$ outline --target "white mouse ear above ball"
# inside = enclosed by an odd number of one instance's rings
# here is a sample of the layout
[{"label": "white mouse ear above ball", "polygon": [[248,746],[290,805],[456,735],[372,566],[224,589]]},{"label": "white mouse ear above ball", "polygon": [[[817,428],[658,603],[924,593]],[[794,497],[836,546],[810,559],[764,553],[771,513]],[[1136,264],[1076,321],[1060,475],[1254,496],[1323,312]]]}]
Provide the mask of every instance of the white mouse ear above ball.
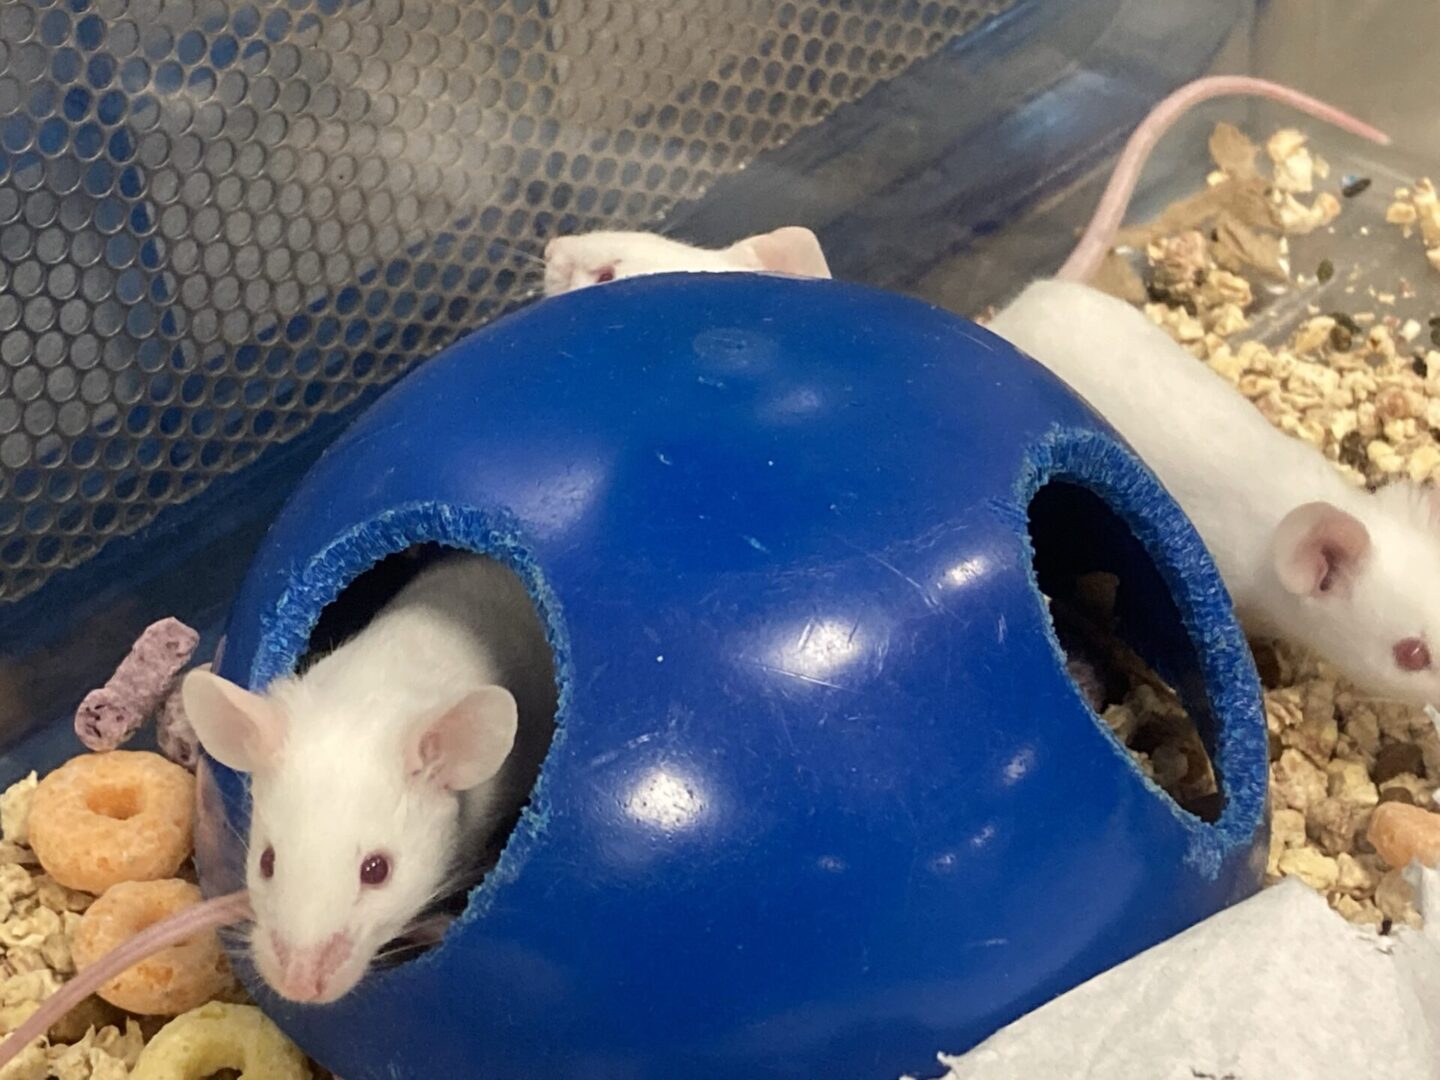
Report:
[{"label": "white mouse ear above ball", "polygon": [[1368,530],[1360,520],[1329,503],[1315,502],[1298,507],[1287,514],[1276,529],[1273,551],[1275,569],[1284,588],[1295,595],[1319,596],[1345,593],[1370,545]]},{"label": "white mouse ear above ball", "polygon": [[502,687],[491,685],[472,691],[437,716],[432,716],[417,724],[410,734],[407,750],[407,765],[412,776],[422,776],[443,789],[461,792],[489,780],[497,774],[512,750],[518,723],[518,708],[512,695]]},{"label": "white mouse ear above ball", "polygon": [[204,669],[190,671],[181,684],[182,702],[188,719],[204,749],[220,763],[238,771],[253,773],[274,763],[284,744],[284,722],[282,712],[270,701]]},{"label": "white mouse ear above ball", "polygon": [[761,270],[798,276],[830,279],[832,276],[818,239],[810,229],[798,226],[788,226],[741,240],[732,246],[732,251],[749,256]]}]

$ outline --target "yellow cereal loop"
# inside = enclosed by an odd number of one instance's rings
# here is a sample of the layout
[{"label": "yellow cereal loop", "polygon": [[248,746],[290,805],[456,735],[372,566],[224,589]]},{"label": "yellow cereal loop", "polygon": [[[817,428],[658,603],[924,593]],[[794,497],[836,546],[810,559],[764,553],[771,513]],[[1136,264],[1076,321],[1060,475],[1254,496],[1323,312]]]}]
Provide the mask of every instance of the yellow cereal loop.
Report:
[{"label": "yellow cereal loop", "polygon": [[[216,997],[231,987],[234,981],[214,929],[156,952],[101,987],[97,996],[118,1007],[140,1015],[176,1016]],[[202,901],[202,895],[196,885],[177,879],[118,883],[94,902],[81,918],[70,945],[77,968],[82,971],[139,932]]]},{"label": "yellow cereal loop", "polygon": [[257,1007],[212,1002],[171,1020],[145,1047],[130,1075],[130,1080],[202,1080],[226,1068],[240,1071],[240,1080],[309,1080],[310,1073],[304,1056]]},{"label": "yellow cereal loop", "polygon": [[41,779],[33,795],[29,821],[30,845],[46,871],[65,887],[98,895],[118,882],[172,878],[192,850],[195,793],[194,778],[183,768],[152,752],[118,750],[78,756]]}]

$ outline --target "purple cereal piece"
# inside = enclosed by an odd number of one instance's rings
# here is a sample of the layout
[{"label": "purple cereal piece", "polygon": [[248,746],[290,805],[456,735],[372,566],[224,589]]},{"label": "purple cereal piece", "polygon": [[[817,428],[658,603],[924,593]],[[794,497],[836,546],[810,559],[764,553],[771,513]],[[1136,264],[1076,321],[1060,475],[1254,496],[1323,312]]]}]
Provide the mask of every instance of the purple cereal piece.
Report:
[{"label": "purple cereal piece", "polygon": [[198,633],[174,618],[166,618],[147,627],[105,686],[87,694],[76,713],[75,728],[80,741],[89,749],[97,751],[111,750],[123,745],[163,703],[176,678],[185,667],[198,644]]},{"label": "purple cereal piece", "polygon": [[133,706],[108,688],[100,688],[85,696],[76,715],[75,729],[80,740],[89,750],[102,751],[114,749],[128,740],[144,721],[144,714],[136,715]]},{"label": "purple cereal piece", "polygon": [[180,687],[175,686],[165,701],[157,719],[157,738],[160,749],[169,759],[193,772],[199,760],[199,742],[185,712]]}]

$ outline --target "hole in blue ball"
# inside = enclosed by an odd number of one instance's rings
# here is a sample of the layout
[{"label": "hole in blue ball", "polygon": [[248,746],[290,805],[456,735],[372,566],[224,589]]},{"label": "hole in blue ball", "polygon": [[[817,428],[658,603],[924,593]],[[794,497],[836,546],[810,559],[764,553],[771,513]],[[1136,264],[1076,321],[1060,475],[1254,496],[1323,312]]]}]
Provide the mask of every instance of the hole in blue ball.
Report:
[{"label": "hole in blue ball", "polygon": [[[533,627],[508,625],[497,635],[487,613],[483,623],[505,671],[500,680],[516,699],[521,714],[516,743],[501,778],[499,813],[486,828],[482,848],[462,855],[463,864],[447,875],[451,889],[419,913],[408,932],[382,950],[376,967],[386,969],[417,958],[441,943],[437,930],[463,915],[474,891],[496,865],[527,809],[555,731],[559,692],[555,656],[547,642],[546,620],[531,596],[530,605],[535,620]],[[440,559],[455,556],[463,549],[436,542],[421,542],[379,559],[346,583],[321,610],[309,630],[308,638],[293,667],[301,676],[364,629],[418,575]],[[514,571],[500,563],[511,584],[530,596],[530,591]],[[524,641],[518,658],[505,659],[507,644]]]},{"label": "hole in blue ball", "polygon": [[1184,810],[1206,822],[1218,821],[1226,801],[1214,762],[1217,728],[1198,658],[1175,601],[1149,555],[1122,518],[1097,495],[1074,482],[1051,480],[1038,489],[1027,507],[1036,581],[1045,600],[1049,627],[1079,695],[1133,758],[1137,766]]}]

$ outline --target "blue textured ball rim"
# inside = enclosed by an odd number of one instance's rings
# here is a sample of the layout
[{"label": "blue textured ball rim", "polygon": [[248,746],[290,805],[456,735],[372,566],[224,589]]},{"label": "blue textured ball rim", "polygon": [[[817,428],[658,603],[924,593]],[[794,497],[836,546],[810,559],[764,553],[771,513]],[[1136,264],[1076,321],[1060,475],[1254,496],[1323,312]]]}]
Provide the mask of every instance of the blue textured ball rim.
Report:
[{"label": "blue textured ball rim", "polygon": [[[434,992],[424,981],[427,971],[442,971],[446,979],[487,977],[477,967],[475,976],[456,974],[477,964],[477,948],[504,938],[494,919],[513,932],[521,893],[531,906],[538,902],[536,873],[567,853],[573,857],[581,840],[557,832],[557,821],[569,829],[569,819],[555,817],[557,805],[574,812],[575,793],[554,787],[554,772],[568,768],[567,783],[574,782],[577,692],[593,694],[596,671],[576,671],[572,644],[581,630],[580,644],[594,652],[606,629],[595,625],[597,606],[585,573],[594,570],[592,554],[571,539],[559,548],[548,536],[538,542],[533,528],[510,512],[506,499],[396,498],[389,493],[442,490],[452,479],[437,480],[402,464],[400,480],[390,486],[371,482],[374,476],[379,444],[415,411],[428,426],[419,441],[426,453],[452,454],[479,439],[481,460],[497,440],[511,440],[520,455],[544,424],[501,394],[518,395],[522,405],[558,377],[540,361],[558,352],[577,365],[563,370],[563,378],[575,383],[555,392],[572,400],[556,409],[593,407],[597,414],[618,417],[618,435],[594,425],[620,446],[634,439],[630,425],[647,422],[643,410],[624,394],[649,390],[646,380],[678,377],[664,365],[637,361],[602,371],[603,364],[626,352],[630,326],[644,326],[645,342],[663,350],[670,332],[680,348],[708,326],[745,326],[754,318],[775,328],[766,358],[781,364],[792,362],[786,350],[824,351],[858,338],[900,357],[925,351],[938,355],[968,347],[960,356],[993,365],[985,373],[1003,372],[994,387],[1008,381],[1037,390],[1022,390],[1018,404],[997,398],[1001,409],[1014,409],[1027,435],[1016,443],[1014,458],[1005,457],[1004,485],[961,485],[963,492],[990,491],[983,505],[965,502],[991,532],[1020,537],[1025,550],[1026,604],[1034,610],[1022,616],[1045,627],[1041,654],[1008,652],[1013,684],[1062,682],[1069,699],[1063,720],[1085,716],[1092,731],[1083,755],[1089,767],[1097,767],[1095,753],[1119,766],[1103,778],[1103,789],[1123,800],[1117,814],[1139,814],[1151,828],[1159,817],[1169,821],[1171,858],[1188,868],[1183,875],[1174,866],[1163,869],[1162,879],[1196,888],[1196,899],[1175,895],[1174,912],[1135,910],[1128,916],[1144,926],[1119,932],[1113,940],[1083,940],[1085,958],[1075,959],[1062,974],[1044,968],[1057,958],[1007,955],[1021,982],[1041,975],[1035,989],[1014,993],[982,1022],[990,1029],[1096,970],[1095,961],[1115,963],[1115,949],[1135,949],[1176,931],[1185,923],[1252,890],[1259,883],[1256,859],[1261,857],[1267,776],[1265,726],[1254,665],[1245,638],[1234,621],[1228,597],[1197,535],[1173,501],[1133,453],[1050,375],[984,331],[964,321],[907,300],[831,282],[803,282],[738,275],[661,276],[618,283],[551,301],[508,317],[450,348],[400,384],[355,425],[313,472],[273,530],[233,617],[228,656],[216,658],[216,669],[255,688],[293,669],[322,613],[358,577],[385,558],[420,544],[438,544],[494,555],[514,569],[527,586],[548,627],[555,658],[560,702],[554,739],[530,803],[491,873],[472,893],[465,915],[440,947],[412,962],[375,974],[356,994],[332,1007],[296,1010],[266,994],[240,956],[238,967],[258,997],[307,1048],[327,1050],[339,1071],[363,1073],[368,1066],[343,1061],[344,1038],[326,1018],[333,1014],[340,1025],[364,1023],[417,994],[427,999]],[[1185,811],[1140,771],[1124,747],[1086,704],[1065,672],[1064,657],[1040,595],[1027,523],[1029,509],[1038,492],[1052,484],[1070,484],[1094,495],[1130,530],[1174,604],[1179,626],[1198,672],[1213,724],[1207,744],[1224,799],[1221,814],[1212,825]],[[925,380],[917,377],[917,388],[903,390],[904,408],[884,364],[872,358],[868,366],[841,356],[833,360],[862,392],[870,391],[874,410],[865,423],[891,422],[906,409],[929,409]],[[456,436],[446,415],[450,403],[435,395],[453,393],[457,384],[487,403],[496,400],[492,423]],[[604,698],[591,700],[580,740],[587,760],[611,738],[622,739],[641,719],[592,715],[612,704]],[[244,778],[211,763],[220,817],[243,834],[249,809]],[[585,881],[585,867],[561,863],[575,879],[559,890],[572,904],[598,896],[599,909],[613,913],[614,898],[626,893],[616,883],[611,865],[603,882]],[[242,854],[232,842],[219,859],[202,866],[207,892],[243,880]],[[609,973],[599,969],[593,928],[581,925],[586,944],[572,974],[578,978],[596,977],[596,994]],[[967,716],[965,699],[919,699],[905,701],[930,707],[951,727]],[[518,363],[511,383],[495,373],[499,365],[483,365],[477,356],[492,351],[494,357],[535,357],[534,364]],[[927,1055],[940,1048],[960,1050],[963,1039],[985,1034],[968,1016],[963,1036],[923,1048]],[[889,567],[894,576],[870,580],[854,573],[849,588],[894,588],[901,569]],[[785,324],[795,322],[790,312],[804,304],[812,307],[803,340]],[[933,456],[919,462],[928,483],[941,473],[970,480],[968,468],[960,473],[938,471]],[[386,1064],[371,1057],[373,1069],[414,1067],[398,1048]],[[356,496],[341,487],[352,472],[368,478],[363,496]],[[696,441],[711,437],[709,426],[682,411],[693,436]],[[849,806],[837,806],[842,814],[829,829],[861,827]],[[1125,839],[1126,858],[1146,851],[1144,836]],[[564,1054],[531,1043],[513,1048],[513,1054]],[[668,932],[667,914],[674,898],[660,890],[662,932]],[[877,448],[894,464],[900,443],[892,438]],[[1026,691],[1004,688],[996,701],[1023,701]],[[597,339],[584,337],[580,330],[599,321],[606,334]],[[904,446],[924,445],[931,432],[920,430],[907,437]],[[580,835],[598,843],[594,821],[582,820]],[[947,916],[935,909],[935,891],[926,884],[930,919]],[[831,356],[815,356],[807,374],[831,366]],[[923,365],[927,379],[937,371],[954,371],[947,362]],[[635,1076],[661,1075],[658,1061],[649,1061]],[[597,535],[591,542],[613,551],[619,541]],[[519,888],[497,909],[497,898],[508,884]],[[635,916],[627,924],[645,934],[646,916]],[[478,1001],[493,993],[477,984],[469,989]],[[597,356],[571,356],[564,349],[595,349]],[[963,404],[943,407],[963,416],[976,409]],[[975,463],[975,468],[995,475],[996,461]],[[615,1045],[633,1045],[632,1033],[617,1034]],[[607,728],[616,720],[621,734],[606,736],[596,725]],[[691,1070],[694,1076],[726,1075],[707,1071],[714,1063]],[[831,924],[854,926],[854,920],[826,916]],[[492,974],[501,960],[493,958],[480,965]],[[858,451],[835,444],[836,451],[853,459]],[[519,1029],[537,1037],[522,1012]],[[473,1050],[482,1034],[462,1038]],[[669,1004],[651,1010],[656,1015],[668,1015]],[[687,398],[666,399],[666,410]],[[911,925],[906,939],[920,933],[919,925]],[[613,694],[616,675],[609,674],[608,692]],[[576,606],[592,612],[576,620]],[[581,335],[581,346],[572,344],[568,335]],[[885,501],[879,493],[871,499],[877,508]],[[1063,704],[1047,697],[1048,707],[1059,708]],[[917,1051],[912,1030],[908,1053]],[[648,542],[657,542],[653,531],[643,534]],[[877,520],[873,511],[864,521],[871,526]],[[756,599],[761,611],[772,601]],[[457,969],[456,951],[467,967]],[[634,482],[634,470],[621,478]],[[718,782],[735,779],[726,772]],[[534,873],[525,869],[539,859]],[[755,315],[757,307],[771,314]]]},{"label": "blue textured ball rim", "polygon": [[[563,743],[570,701],[571,667],[561,608],[538,566],[520,541],[518,527],[472,508],[429,503],[397,507],[342,535],[299,570],[266,623],[247,683],[260,688],[293,671],[306,652],[320,614],[365,572],[387,558],[427,542],[491,556],[509,567],[524,583],[541,616],[554,657],[558,697],[555,731],[551,739],[550,754]],[[480,916],[498,885],[518,873],[526,844],[546,829],[546,773],[543,768],[528,804],[501,853],[500,860],[473,890],[461,923]],[[243,784],[243,777],[207,757],[217,780],[226,786]],[[431,950],[406,964],[426,964],[439,950]],[[371,977],[385,979],[383,971]]]}]

